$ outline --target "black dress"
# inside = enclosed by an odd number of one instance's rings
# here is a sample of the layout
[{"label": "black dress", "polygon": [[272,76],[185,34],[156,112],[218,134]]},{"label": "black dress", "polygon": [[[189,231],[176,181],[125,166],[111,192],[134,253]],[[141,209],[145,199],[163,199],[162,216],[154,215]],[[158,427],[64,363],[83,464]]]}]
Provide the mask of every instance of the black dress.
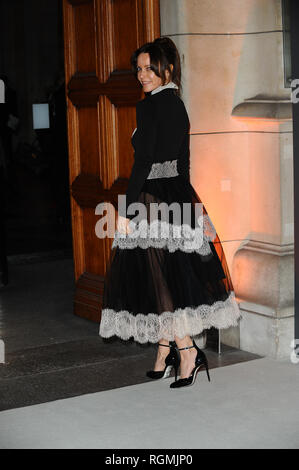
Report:
[{"label": "black dress", "polygon": [[[224,328],[237,325],[240,314],[224,252],[219,238],[203,204],[190,182],[189,118],[184,104],[173,88],[160,86],[158,92],[146,94],[145,98],[137,103],[136,109],[137,127],[131,139],[135,151],[134,162],[126,194],[126,212],[120,208],[118,213],[130,219],[131,234],[123,235],[116,230],[105,278],[99,335],[106,338],[115,335],[125,340],[132,338],[139,343],[156,342],[163,338],[173,342],[176,336],[182,338],[187,335],[194,336],[211,327]],[[163,211],[151,212],[152,203],[161,204],[168,207],[172,204],[183,211],[188,206],[190,216],[186,224],[184,218],[179,225],[171,210],[163,217]],[[139,212],[129,212],[129,205],[135,202],[142,203],[145,210],[139,224],[131,220]],[[197,218],[196,206],[202,207],[202,217]],[[201,220],[202,225],[196,225],[196,220]]]}]

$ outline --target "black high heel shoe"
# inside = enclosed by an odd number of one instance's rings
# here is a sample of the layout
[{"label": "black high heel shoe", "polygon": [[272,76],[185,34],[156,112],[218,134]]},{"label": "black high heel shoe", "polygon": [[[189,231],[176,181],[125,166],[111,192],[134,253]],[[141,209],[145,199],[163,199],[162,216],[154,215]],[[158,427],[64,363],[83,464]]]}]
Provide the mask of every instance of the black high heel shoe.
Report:
[{"label": "black high heel shoe", "polygon": [[196,344],[193,339],[193,346],[182,348],[176,349],[180,350],[189,349],[195,347],[197,351],[197,355],[195,361],[195,366],[191,374],[188,378],[184,378],[177,380],[174,382],[170,384],[170,388],[176,388],[193,385],[200,367],[205,366],[209,382],[211,380],[210,379],[208,367],[208,362],[205,353],[201,350],[200,350]]},{"label": "black high heel shoe", "polygon": [[179,366],[180,360],[179,355],[177,351],[177,349],[173,344],[169,345],[165,345],[160,343],[157,343],[161,346],[169,347],[170,348],[170,352],[169,353],[165,359],[165,367],[163,371],[153,371],[153,370],[146,372],[147,377],[154,379],[167,378],[170,374],[173,367],[174,367],[175,371],[175,380],[177,380],[177,374]]}]

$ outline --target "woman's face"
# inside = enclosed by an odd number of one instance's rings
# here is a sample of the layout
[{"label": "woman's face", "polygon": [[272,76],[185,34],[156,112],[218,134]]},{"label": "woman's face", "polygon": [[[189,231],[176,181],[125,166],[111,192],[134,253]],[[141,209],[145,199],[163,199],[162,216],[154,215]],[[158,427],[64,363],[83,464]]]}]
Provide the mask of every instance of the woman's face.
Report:
[{"label": "woman's face", "polygon": [[[162,79],[156,75],[154,71],[150,67],[150,57],[148,53],[140,53],[137,59],[137,75],[138,79],[142,85],[144,92],[150,92],[161,85],[162,85]],[[167,84],[169,80],[169,73],[166,69]]]}]

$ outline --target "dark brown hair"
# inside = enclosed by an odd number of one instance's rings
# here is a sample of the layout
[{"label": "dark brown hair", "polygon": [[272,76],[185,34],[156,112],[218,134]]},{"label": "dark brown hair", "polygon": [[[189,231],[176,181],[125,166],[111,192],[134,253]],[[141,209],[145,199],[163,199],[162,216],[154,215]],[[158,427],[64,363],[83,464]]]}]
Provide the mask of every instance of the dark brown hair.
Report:
[{"label": "dark brown hair", "polygon": [[[137,78],[137,59],[140,53],[148,53],[150,58],[150,65],[155,74],[162,79],[162,85],[166,84],[166,70],[168,70],[170,74],[170,80],[174,82],[179,88],[174,90],[179,97],[181,94],[181,69],[179,52],[174,42],[168,37],[164,36],[157,38],[152,42],[146,43],[136,50],[134,52],[131,57],[132,70]],[[171,72],[170,64],[173,64],[173,69]]]}]

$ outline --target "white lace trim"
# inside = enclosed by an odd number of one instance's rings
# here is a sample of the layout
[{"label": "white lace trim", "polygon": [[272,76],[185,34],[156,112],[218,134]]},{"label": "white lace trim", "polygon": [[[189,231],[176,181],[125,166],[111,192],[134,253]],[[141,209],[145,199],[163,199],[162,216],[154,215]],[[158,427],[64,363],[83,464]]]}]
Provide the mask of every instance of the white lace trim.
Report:
[{"label": "white lace trim", "polygon": [[174,177],[179,175],[178,171],[177,170],[177,159],[173,160],[169,160],[164,162],[157,162],[152,164],[150,172],[147,178],[148,179],[152,179],[170,177]]},{"label": "white lace trim", "polygon": [[121,249],[132,249],[138,247],[145,249],[149,247],[162,248],[167,248],[170,252],[174,252],[180,250],[188,253],[195,252],[204,256],[211,254],[211,248],[208,242],[214,240],[216,236],[216,231],[208,215],[200,216],[198,225],[195,229],[191,228],[189,224],[176,225],[159,220],[155,220],[149,223],[145,220],[140,221],[138,227],[130,220],[129,226],[131,233],[127,234],[121,233],[116,230],[111,248],[118,247]]},{"label": "white lace trim", "polygon": [[176,336],[183,339],[186,335],[193,336],[200,334],[204,330],[213,327],[222,329],[237,325],[238,321],[241,317],[239,306],[235,298],[234,291],[231,291],[228,298],[224,301],[217,301],[211,305],[203,304],[197,307],[192,307],[180,308],[172,312],[166,311],[160,314],[150,313],[146,315],[141,313],[134,315],[126,310],[117,311],[107,308],[102,310],[102,315],[99,330],[99,335],[106,338],[116,335],[126,341],[133,336],[134,340],[141,343],[151,342],[156,343],[163,338],[173,342]]},{"label": "white lace trim", "polygon": [[167,88],[171,88],[178,89],[178,86],[172,81],[170,81],[170,82],[164,85],[161,85],[159,86],[155,89],[151,91],[151,95],[152,95],[163,90]]}]

